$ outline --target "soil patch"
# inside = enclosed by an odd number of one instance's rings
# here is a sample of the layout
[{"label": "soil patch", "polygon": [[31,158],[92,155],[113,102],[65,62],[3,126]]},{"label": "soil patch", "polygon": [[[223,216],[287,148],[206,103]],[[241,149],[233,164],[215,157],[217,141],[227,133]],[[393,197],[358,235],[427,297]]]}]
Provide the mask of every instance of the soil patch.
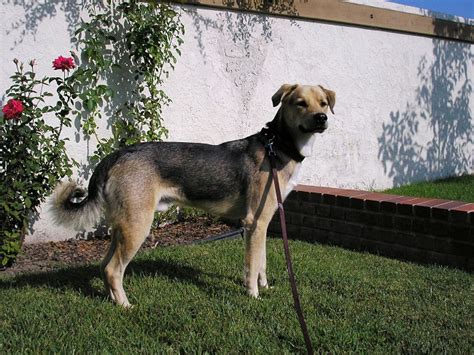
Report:
[{"label": "soil patch", "polygon": [[[14,265],[0,273],[0,275],[16,275],[26,273],[33,273],[50,271],[65,266],[90,264],[88,263],[99,261],[103,258],[110,244],[110,236],[102,238],[84,239],[73,239],[65,241],[29,244],[23,245],[22,249]],[[152,230],[151,234],[147,237],[140,250],[152,249],[162,246],[185,245],[204,238],[215,235],[234,229],[233,227],[206,217],[196,217],[182,222],[168,225]]]}]

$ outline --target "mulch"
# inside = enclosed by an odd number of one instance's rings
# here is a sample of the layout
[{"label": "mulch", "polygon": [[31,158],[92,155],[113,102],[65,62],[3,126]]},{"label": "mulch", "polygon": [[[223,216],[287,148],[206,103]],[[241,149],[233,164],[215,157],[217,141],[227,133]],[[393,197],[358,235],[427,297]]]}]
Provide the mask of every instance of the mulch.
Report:
[{"label": "mulch", "polygon": [[[71,266],[88,264],[92,262],[100,261],[104,256],[110,244],[110,235],[102,238],[82,239],[72,239],[58,242],[32,243],[23,245],[22,249],[15,262],[12,266],[3,271],[0,271],[0,275],[17,275],[27,273],[47,272],[66,265]],[[231,226],[206,217],[194,217],[194,218],[181,222],[160,227],[152,230],[150,235],[147,237],[140,250],[146,250],[164,246],[185,245],[205,238],[235,229]]]}]

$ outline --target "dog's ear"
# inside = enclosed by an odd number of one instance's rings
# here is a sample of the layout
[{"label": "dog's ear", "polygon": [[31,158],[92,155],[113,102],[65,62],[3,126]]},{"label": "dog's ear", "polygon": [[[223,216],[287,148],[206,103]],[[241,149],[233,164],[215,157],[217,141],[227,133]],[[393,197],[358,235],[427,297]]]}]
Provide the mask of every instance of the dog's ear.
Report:
[{"label": "dog's ear", "polygon": [[295,90],[298,85],[298,84],[291,85],[289,84],[283,84],[280,88],[272,97],[272,102],[274,107],[276,107],[284,98],[286,96],[290,94]]},{"label": "dog's ear", "polygon": [[336,94],[334,91],[326,89],[323,86],[319,85],[320,87],[325,93],[327,97],[330,109],[332,113],[333,115],[334,113],[334,108],[336,100]]}]

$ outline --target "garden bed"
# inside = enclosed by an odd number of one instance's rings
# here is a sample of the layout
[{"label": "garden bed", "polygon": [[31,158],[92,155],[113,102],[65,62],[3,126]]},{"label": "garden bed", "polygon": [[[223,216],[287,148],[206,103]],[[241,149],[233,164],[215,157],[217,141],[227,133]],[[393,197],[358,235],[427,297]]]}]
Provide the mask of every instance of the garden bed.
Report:
[{"label": "garden bed", "polygon": [[[0,273],[0,275],[15,275],[30,272],[43,272],[53,270],[63,266],[82,265],[101,260],[104,257],[110,243],[110,235],[103,238],[82,239],[74,239],[57,242],[27,244],[23,245],[22,249],[16,261],[13,266]],[[161,246],[182,245],[230,230],[230,226],[205,217],[193,217],[183,222],[174,224],[169,224],[164,227],[152,230],[151,235],[147,237],[141,248],[142,251],[155,248]]]}]

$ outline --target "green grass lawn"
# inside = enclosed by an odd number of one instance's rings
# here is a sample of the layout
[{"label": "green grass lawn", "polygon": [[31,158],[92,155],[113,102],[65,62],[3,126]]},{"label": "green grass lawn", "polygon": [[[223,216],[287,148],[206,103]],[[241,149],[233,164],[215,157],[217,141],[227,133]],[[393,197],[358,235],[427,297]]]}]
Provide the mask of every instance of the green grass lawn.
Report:
[{"label": "green grass lawn", "polygon": [[[227,241],[204,245],[161,248],[139,255],[132,264],[124,285],[135,308],[127,311],[111,304],[103,295],[97,266],[74,267],[39,275],[27,275],[0,279],[0,353],[162,353],[241,353],[303,353],[305,348],[293,307],[285,267],[281,241],[270,239],[268,249],[269,276],[274,288],[262,294],[261,301],[247,298],[241,283],[243,256],[242,240]],[[473,306],[474,276],[458,270],[432,266],[423,266],[345,250],[339,248],[292,241],[291,245],[302,302],[316,351],[334,353],[348,352],[367,353],[470,353],[474,347]]]},{"label": "green grass lawn", "polygon": [[446,199],[453,200],[457,200],[469,202],[474,202],[474,175],[466,175],[459,177],[455,177],[429,182],[422,182],[390,189],[382,191],[386,193],[409,196]]}]

